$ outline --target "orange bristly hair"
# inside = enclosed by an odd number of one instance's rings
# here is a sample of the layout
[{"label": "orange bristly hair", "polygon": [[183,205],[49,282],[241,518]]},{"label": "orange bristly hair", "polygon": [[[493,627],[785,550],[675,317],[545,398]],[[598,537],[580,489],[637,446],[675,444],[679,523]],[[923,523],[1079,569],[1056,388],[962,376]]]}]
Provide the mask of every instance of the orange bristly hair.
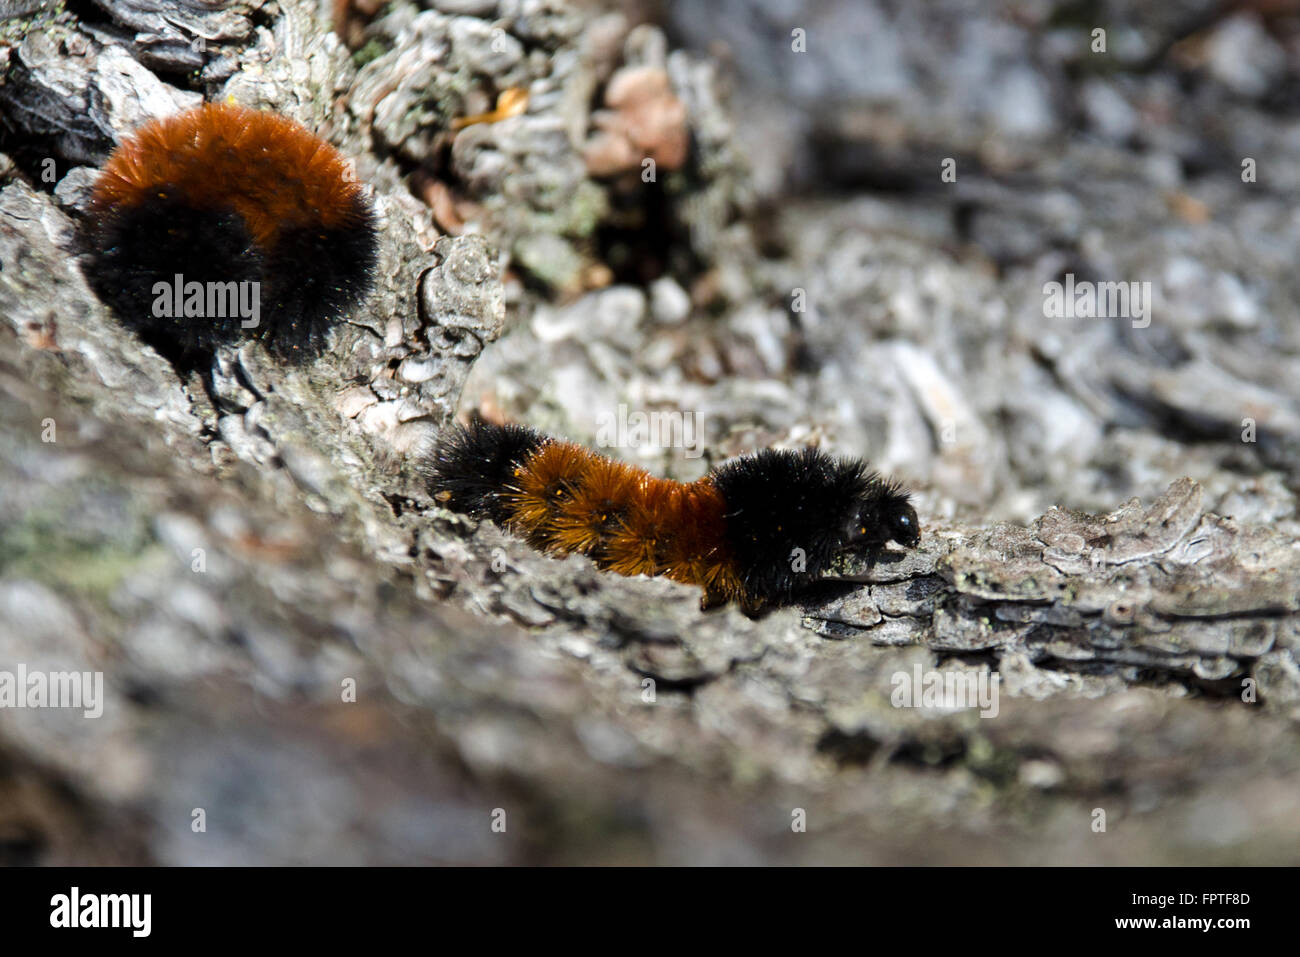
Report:
[{"label": "orange bristly hair", "polygon": [[[227,103],[208,104],[143,126],[113,153],[96,186],[93,199],[96,208],[129,207],[141,204],[163,186],[176,187],[195,208],[233,207],[243,220],[254,240],[265,248],[273,245],[280,231],[301,227],[336,228],[355,216],[355,202],[361,190],[342,155],[303,126],[282,116]],[[299,184],[293,191],[282,189],[286,181]]]},{"label": "orange bristly hair", "polygon": [[661,575],[682,583],[703,586],[708,594],[728,600],[740,600],[744,591],[725,541],[725,503],[719,491],[707,479],[688,484],[657,478],[640,468],[601,456],[571,442],[547,441],[516,468],[513,481],[502,495],[508,527],[527,538],[534,546],[555,554],[580,553],[593,559],[601,567],[626,575]]}]

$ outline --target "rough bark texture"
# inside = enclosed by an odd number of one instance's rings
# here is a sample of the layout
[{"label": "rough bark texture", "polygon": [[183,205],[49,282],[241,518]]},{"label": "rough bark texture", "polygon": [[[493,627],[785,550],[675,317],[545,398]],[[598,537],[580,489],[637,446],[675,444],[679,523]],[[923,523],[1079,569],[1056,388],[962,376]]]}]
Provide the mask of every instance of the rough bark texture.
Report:
[{"label": "rough bark texture", "polygon": [[[1296,863],[1300,812],[1300,398],[1300,222],[1293,214],[1297,29],[1285,17],[1216,16],[1207,4],[1108,6],[1111,54],[1089,53],[1090,31],[1047,3],[1036,19],[953,1],[945,18],[854,1],[793,5],[789,24],[744,1],[664,4],[665,29],[557,0],[398,1],[370,20],[338,4],[97,2],[0,4],[0,300],[0,668],[103,671],[105,711],[0,710],[0,860],[41,862]],[[620,406],[693,413],[714,459],[764,445],[816,441],[915,480],[924,527],[922,547],[865,569],[846,563],[802,605],[753,622],[732,609],[702,613],[692,588],[599,573],[584,559],[555,560],[432,503],[409,464],[458,410],[473,408],[602,445]],[[77,264],[77,229],[98,161],[142,120],[226,95],[309,123],[354,160],[383,217],[379,289],[318,362],[290,368],[250,343],[185,377],[127,332],[88,289]],[[1150,321],[1044,318],[1042,285],[1068,271],[1085,280],[1150,280],[1159,291]],[[998,675],[997,716],[970,709],[893,707],[898,674]],[[682,448],[607,448],[678,478],[696,478],[710,460]],[[529,91],[524,114],[449,131],[514,86]],[[806,28],[811,53],[791,51],[791,28]],[[956,183],[939,179],[944,157],[957,158]],[[1258,161],[1258,181],[1242,182],[1242,158]]]}]

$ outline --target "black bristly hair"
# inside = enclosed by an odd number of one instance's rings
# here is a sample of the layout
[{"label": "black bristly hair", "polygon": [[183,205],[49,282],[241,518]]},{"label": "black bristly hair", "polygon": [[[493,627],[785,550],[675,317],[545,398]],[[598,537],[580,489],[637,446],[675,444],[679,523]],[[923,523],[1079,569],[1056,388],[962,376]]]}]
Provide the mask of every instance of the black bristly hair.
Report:
[{"label": "black bristly hair", "polygon": [[436,489],[439,501],[455,511],[504,524],[507,516],[502,496],[514,483],[516,469],[546,441],[545,437],[528,427],[512,424],[497,426],[477,420],[468,427],[455,425],[442,437],[432,455],[422,466],[431,488]]},{"label": "black bristly hair", "polygon": [[821,577],[839,553],[849,550],[865,550],[873,556],[890,539],[909,546],[919,541],[919,524],[907,493],[894,483],[883,480],[859,460],[839,459],[810,448],[798,451],[767,450],[722,464],[710,474],[727,502],[726,527],[728,541],[748,593],[768,603],[788,603],[796,591]]},{"label": "black bristly hair", "polygon": [[115,310],[125,324],[166,355],[171,353],[167,343],[174,342],[183,356],[216,342],[232,341],[241,334],[241,319],[232,311],[229,316],[208,318],[202,321],[182,316],[161,320],[152,316],[156,282],[170,282],[176,273],[199,283],[261,281],[266,260],[240,216],[231,209],[195,209],[178,190],[164,186],[145,204],[105,209],[84,241],[88,253],[87,276],[98,296]]},{"label": "black bristly hair", "polygon": [[369,201],[359,195],[351,198],[349,211],[340,217],[339,225],[327,228],[316,226],[283,230],[275,247],[266,253],[267,299],[265,329],[257,333],[282,355],[291,355],[300,350],[307,356],[323,350],[327,328],[356,304],[362,302],[371,289],[378,260],[378,218]]}]

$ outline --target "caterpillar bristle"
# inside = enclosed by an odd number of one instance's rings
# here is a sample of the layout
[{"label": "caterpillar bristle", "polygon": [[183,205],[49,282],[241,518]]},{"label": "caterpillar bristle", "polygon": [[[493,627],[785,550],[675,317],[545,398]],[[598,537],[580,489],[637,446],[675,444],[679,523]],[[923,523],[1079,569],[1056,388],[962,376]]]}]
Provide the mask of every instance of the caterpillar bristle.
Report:
[{"label": "caterpillar bristle", "polygon": [[420,464],[429,486],[439,492],[448,508],[479,518],[489,518],[504,525],[513,512],[506,502],[515,481],[515,470],[546,441],[540,434],[524,426],[514,425],[497,426],[475,421],[471,426],[453,426],[442,438],[429,458]]}]

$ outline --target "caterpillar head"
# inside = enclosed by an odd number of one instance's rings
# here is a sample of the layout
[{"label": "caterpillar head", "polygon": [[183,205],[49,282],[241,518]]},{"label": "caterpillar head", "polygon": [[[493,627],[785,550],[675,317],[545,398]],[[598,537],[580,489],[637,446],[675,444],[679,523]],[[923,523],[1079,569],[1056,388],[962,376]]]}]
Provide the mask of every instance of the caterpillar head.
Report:
[{"label": "caterpillar head", "polygon": [[853,549],[879,547],[891,540],[905,547],[914,547],[920,541],[920,525],[916,510],[911,504],[909,494],[900,487],[891,482],[884,482],[870,488],[856,503],[844,529],[845,546]]},{"label": "caterpillar head", "polygon": [[821,578],[841,552],[864,551],[874,556],[889,540],[910,548],[919,542],[919,521],[906,491],[877,475],[860,460],[836,458],[811,448],[797,451],[769,450],[731,460],[716,468],[708,478],[726,502],[725,529],[728,545],[746,593],[755,601],[778,603],[790,600],[797,590]]}]

